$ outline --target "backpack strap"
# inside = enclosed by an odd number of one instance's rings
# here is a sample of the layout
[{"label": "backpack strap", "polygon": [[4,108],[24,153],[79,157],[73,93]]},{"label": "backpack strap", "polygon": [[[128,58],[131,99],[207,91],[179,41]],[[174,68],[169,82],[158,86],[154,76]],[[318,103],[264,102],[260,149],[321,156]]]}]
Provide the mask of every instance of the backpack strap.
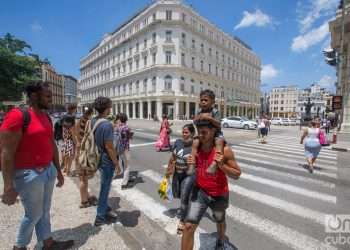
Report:
[{"label": "backpack strap", "polygon": [[23,120],[22,132],[24,133],[27,129],[31,121],[31,116],[27,108],[21,108],[23,109],[18,109],[22,112]]}]

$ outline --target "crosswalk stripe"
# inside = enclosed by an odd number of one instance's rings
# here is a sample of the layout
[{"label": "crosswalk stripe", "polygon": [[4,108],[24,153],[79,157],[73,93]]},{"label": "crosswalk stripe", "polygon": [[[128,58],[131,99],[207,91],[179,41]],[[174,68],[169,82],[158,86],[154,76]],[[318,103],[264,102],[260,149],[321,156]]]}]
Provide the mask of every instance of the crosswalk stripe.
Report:
[{"label": "crosswalk stripe", "polygon": [[[318,240],[298,232],[282,225],[260,217],[255,214],[240,208],[234,207],[230,204],[225,213],[232,219],[253,228],[258,231],[266,235],[295,249],[303,250],[308,249],[312,250],[317,249],[321,246],[325,247],[326,245]],[[324,221],[322,220],[323,214],[310,211],[298,205],[292,205],[288,210],[288,202],[282,201],[281,203],[280,200],[266,195],[261,197],[265,198],[273,204],[275,201],[277,206],[292,213],[297,213],[296,215],[300,216],[305,213],[303,217],[308,216],[307,218],[322,224]],[[154,181],[158,180],[162,178],[160,174],[152,170],[147,170],[140,173]],[[243,193],[249,195],[253,195],[242,188],[229,184],[230,191]],[[326,249],[335,249],[333,246]]]},{"label": "crosswalk stripe", "polygon": [[[270,166],[277,167],[282,169],[286,169],[296,171],[305,173],[306,171],[305,169],[296,167],[286,166],[288,165],[274,163],[270,161],[266,161],[259,159],[257,160],[250,157],[243,156],[238,154],[235,154],[236,161],[237,159],[240,164],[240,160],[244,160],[256,163],[257,164],[265,164]],[[316,171],[312,174],[318,176],[319,175],[326,176],[330,178],[337,179],[337,174],[333,173],[329,173]]]},{"label": "crosswalk stripe", "polygon": [[[305,152],[304,147],[298,147],[292,148],[289,144],[287,148],[285,144],[273,144],[269,143],[266,145],[262,145],[256,142],[246,142],[239,145],[247,145],[258,146],[266,148],[276,149],[287,150],[285,149],[291,150],[297,152]],[[337,159],[337,155],[335,154],[331,154],[327,152],[324,151],[322,147],[320,155],[321,154],[323,158],[324,157],[327,156],[327,158],[336,159]]]},{"label": "crosswalk stripe", "polygon": [[[252,150],[263,153],[267,153],[271,155],[287,157],[297,158],[301,160],[305,160],[305,156],[301,155],[297,155],[292,152],[288,153],[290,154],[277,152],[268,149],[268,147],[264,148],[256,148],[255,146],[254,150],[252,147],[251,150]],[[318,157],[317,162],[321,162],[325,164],[329,164],[329,166],[336,166],[336,162],[335,164],[334,160],[328,160],[319,158]],[[235,145],[234,148],[239,148],[243,150],[248,150],[251,148],[244,147],[239,145]]]},{"label": "crosswalk stripe", "polygon": [[[153,145],[157,142],[151,142],[147,143],[135,144],[130,144],[130,148],[141,147],[146,146]],[[176,139],[171,139],[170,142],[172,142],[176,141]]]},{"label": "crosswalk stripe", "polygon": [[[168,208],[156,201],[145,193],[136,188],[128,189],[121,190],[121,186],[122,180],[114,180],[112,183],[113,189],[122,197],[129,202],[134,206],[138,208],[148,217],[154,221],[167,231],[171,235],[176,235],[176,228],[178,223],[178,219],[169,217],[164,214],[168,209]],[[195,235],[194,249],[202,249],[209,250],[214,248],[216,240],[215,238],[207,234],[206,231],[201,228],[199,228]],[[201,239],[198,238],[201,233]],[[156,183],[160,183],[160,179],[159,181]]]},{"label": "crosswalk stripe", "polygon": [[259,172],[263,172],[275,175],[275,176],[286,177],[290,179],[293,179],[307,183],[320,185],[321,186],[333,189],[335,188],[335,184],[333,183],[328,182],[319,180],[297,175],[292,174],[270,169],[265,168],[251,165],[245,163],[239,162],[239,166],[243,169],[248,169],[253,170]]},{"label": "crosswalk stripe", "polygon": [[[238,182],[234,184],[229,183],[229,191],[233,192],[266,205],[272,207],[277,208],[291,214],[304,218],[309,219],[319,224],[323,225],[324,223],[325,214],[293,203],[265,194],[247,189],[247,188],[240,186]],[[152,179],[157,179],[162,178],[160,174],[152,170],[147,170],[140,173]],[[163,167],[167,167],[164,164]],[[159,176],[161,177],[154,177]]]},{"label": "crosswalk stripe", "polygon": [[[284,142],[278,142],[270,141],[268,138],[267,140],[267,145],[275,146],[279,146],[284,148],[288,147],[287,148],[295,149],[304,150],[304,146],[303,144],[299,144]],[[332,156],[337,156],[337,152],[331,150],[326,147],[322,147],[322,149],[321,149],[323,153]],[[246,143],[256,143],[256,141],[250,141]]]},{"label": "crosswalk stripe", "polygon": [[[285,146],[283,149],[275,147],[270,145],[266,145],[249,143],[243,143],[238,145],[243,146],[244,146],[252,148],[256,148],[263,149],[267,151],[269,151],[268,150],[281,152],[294,154],[304,156],[304,150],[300,149],[290,149],[289,146],[287,150]],[[321,159],[333,160],[333,162],[338,158],[334,156],[330,156],[323,153],[321,149],[321,151],[319,157]]]},{"label": "crosswalk stripe", "polygon": [[336,203],[336,196],[330,195],[325,194],[314,191],[310,191],[310,190],[294,186],[289,184],[285,184],[281,182],[276,181],[265,178],[259,177],[244,173],[242,173],[240,178],[256,182],[281,189],[289,192],[294,193],[311,198],[320,200],[334,204]]},{"label": "crosswalk stripe", "polygon": [[252,213],[242,209],[229,205],[228,209],[226,210],[226,214],[234,220],[238,222],[253,228],[258,231],[280,242],[281,242],[294,249],[301,250],[310,250],[321,249],[336,250],[336,248],[328,245],[318,240],[294,230],[282,225],[274,223],[274,222],[264,218],[262,218]]},{"label": "crosswalk stripe", "polygon": [[[269,154],[261,154],[253,152],[250,152],[245,149],[246,150],[241,150],[237,149],[234,145],[233,149],[235,153],[237,153],[249,155],[265,158],[273,159],[274,160],[278,160],[284,163],[289,162],[294,164],[297,163],[302,164],[306,164],[306,161],[299,161],[295,159],[289,159],[277,157],[272,156]],[[319,167],[333,171],[337,171],[336,166],[327,166],[322,164],[316,163],[316,166]]]}]

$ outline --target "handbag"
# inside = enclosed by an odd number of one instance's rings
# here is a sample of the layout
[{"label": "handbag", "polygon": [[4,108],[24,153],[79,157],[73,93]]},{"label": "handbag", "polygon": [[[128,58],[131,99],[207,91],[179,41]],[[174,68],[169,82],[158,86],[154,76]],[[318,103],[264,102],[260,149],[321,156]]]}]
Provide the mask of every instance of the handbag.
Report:
[{"label": "handbag", "polygon": [[319,135],[319,139],[320,143],[323,147],[323,145],[328,145],[328,144],[324,131],[320,130]]}]

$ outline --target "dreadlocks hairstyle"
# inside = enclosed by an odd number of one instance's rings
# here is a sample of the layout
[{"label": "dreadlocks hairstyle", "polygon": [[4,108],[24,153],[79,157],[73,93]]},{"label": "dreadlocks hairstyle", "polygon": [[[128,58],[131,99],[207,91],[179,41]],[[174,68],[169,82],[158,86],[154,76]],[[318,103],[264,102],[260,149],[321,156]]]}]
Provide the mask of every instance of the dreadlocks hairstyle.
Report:
[{"label": "dreadlocks hairstyle", "polygon": [[32,98],[31,97],[33,93],[37,93],[41,91],[46,88],[49,88],[49,83],[40,81],[34,81],[30,82],[26,85],[24,90],[28,98]]}]

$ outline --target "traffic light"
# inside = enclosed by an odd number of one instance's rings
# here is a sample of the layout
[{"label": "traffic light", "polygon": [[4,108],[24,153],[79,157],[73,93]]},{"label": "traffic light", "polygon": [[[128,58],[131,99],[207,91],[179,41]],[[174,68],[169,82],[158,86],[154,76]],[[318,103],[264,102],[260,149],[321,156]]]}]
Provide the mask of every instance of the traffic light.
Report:
[{"label": "traffic light", "polygon": [[336,66],[337,64],[337,54],[335,50],[330,48],[328,49],[323,50],[323,55],[324,53],[326,63],[332,66]]}]

